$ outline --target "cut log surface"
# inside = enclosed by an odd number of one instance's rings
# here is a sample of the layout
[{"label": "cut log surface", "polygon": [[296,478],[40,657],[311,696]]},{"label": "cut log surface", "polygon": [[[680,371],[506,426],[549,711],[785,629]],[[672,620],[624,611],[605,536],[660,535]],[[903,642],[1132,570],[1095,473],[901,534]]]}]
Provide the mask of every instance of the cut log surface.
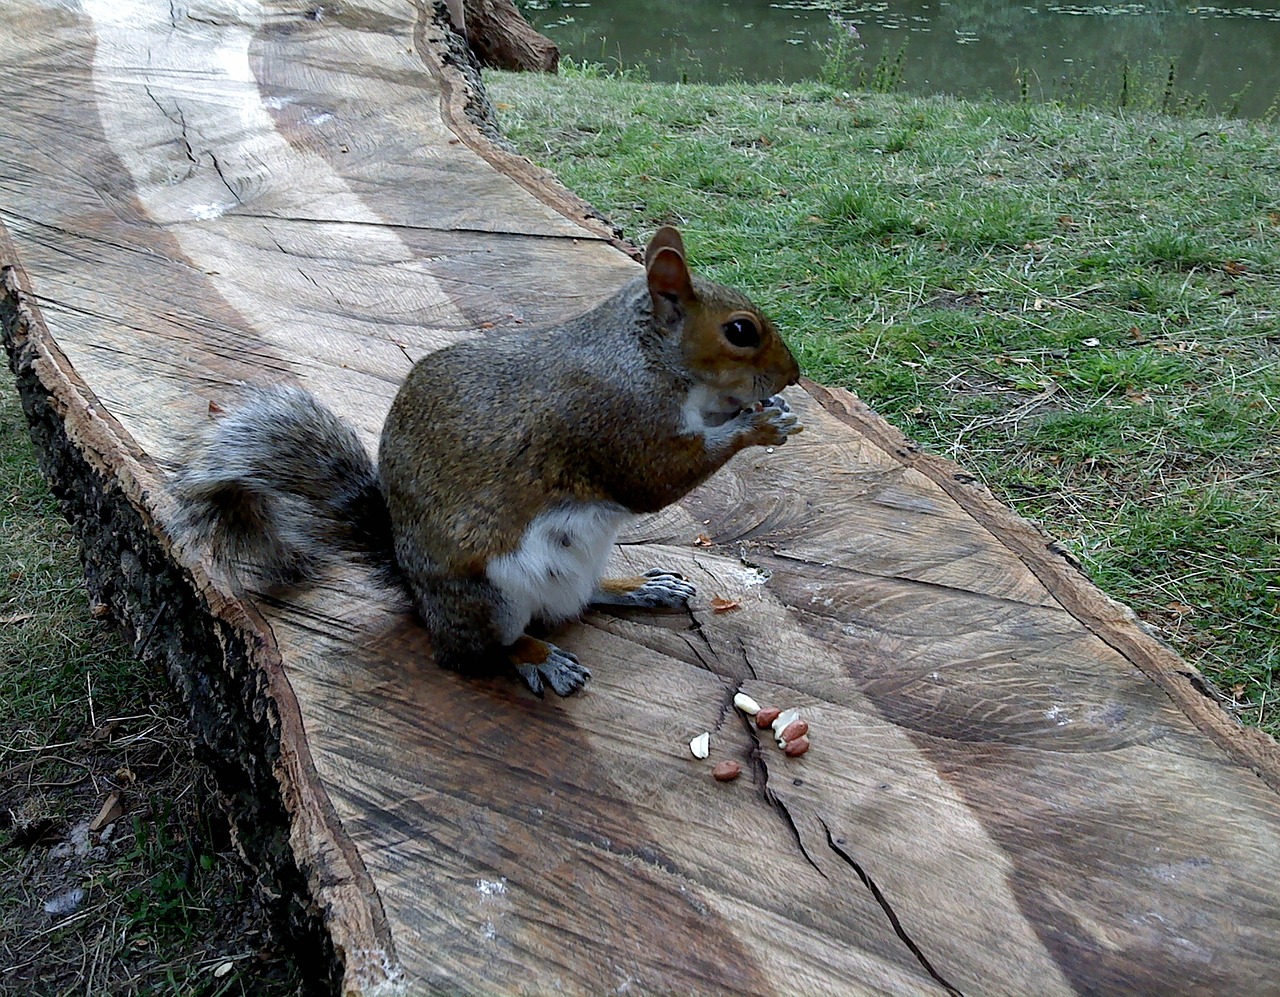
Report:
[{"label": "cut log surface", "polygon": [[[84,536],[91,583],[133,630],[140,654],[161,656],[185,695],[247,847],[318,938],[334,981],[347,993],[1244,994],[1280,993],[1280,763],[1274,743],[1223,714],[1194,671],[1088,583],[1045,538],[948,463],[921,453],[847,392],[807,384],[789,394],[808,429],[776,452],[746,451],[688,500],[636,524],[615,553],[618,573],[675,568],[699,586],[691,612],[591,614],[557,638],[593,669],[584,693],[539,701],[511,680],[469,681],[435,667],[429,643],[401,601],[351,564],[291,594],[246,592],[168,535],[174,509],[166,487],[186,438],[245,383],[299,383],[355,423],[371,451],[395,390],[416,357],[489,327],[531,327],[581,311],[636,275],[636,264],[588,209],[533,166],[488,144],[464,116],[468,87],[449,61],[432,4],[357,0],[332,6],[248,0],[8,0],[0,27],[0,210],[5,334],[44,462]],[[812,750],[791,760],[731,705],[738,690],[765,704],[799,708],[811,727]],[[728,758],[744,765],[737,782],[714,782],[711,765]],[[711,758],[694,760],[688,740],[710,731]]]}]

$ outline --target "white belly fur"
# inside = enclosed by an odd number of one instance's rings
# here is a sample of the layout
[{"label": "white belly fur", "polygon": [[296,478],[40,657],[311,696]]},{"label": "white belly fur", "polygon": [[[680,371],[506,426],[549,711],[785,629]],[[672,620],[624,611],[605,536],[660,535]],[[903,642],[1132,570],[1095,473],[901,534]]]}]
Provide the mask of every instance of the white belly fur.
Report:
[{"label": "white belly fur", "polygon": [[487,568],[486,577],[505,597],[509,614],[501,621],[503,642],[512,643],[535,618],[552,624],[577,616],[588,603],[602,576],[618,530],[632,515],[615,505],[604,503],[565,504],[540,514],[529,524],[516,551],[491,560]]}]

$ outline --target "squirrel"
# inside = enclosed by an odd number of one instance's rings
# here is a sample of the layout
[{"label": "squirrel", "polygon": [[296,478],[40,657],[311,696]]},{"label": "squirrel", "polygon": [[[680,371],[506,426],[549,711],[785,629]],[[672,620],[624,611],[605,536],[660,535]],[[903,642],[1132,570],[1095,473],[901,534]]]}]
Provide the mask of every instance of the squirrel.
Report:
[{"label": "squirrel", "polygon": [[684,496],[746,446],[778,446],[804,428],[777,391],[798,382],[799,366],[773,323],[738,290],[691,275],[679,231],[663,226],[646,246],[644,274],[592,309],[557,326],[533,332],[498,332],[445,347],[418,361],[397,393],[382,429],[376,467],[352,427],[299,387],[251,388],[240,407],[214,419],[192,446],[175,478],[179,536],[211,549],[218,562],[249,561],[269,584],[301,583],[342,554],[361,554],[406,589],[441,666],[472,675],[513,668],[538,696],[546,684],[563,697],[583,687],[590,673],[575,655],[526,632],[532,622],[553,626],[577,616],[588,606],[686,607],[695,588],[678,573],[658,569],[633,578],[602,578],[618,530],[637,514],[656,512]]}]

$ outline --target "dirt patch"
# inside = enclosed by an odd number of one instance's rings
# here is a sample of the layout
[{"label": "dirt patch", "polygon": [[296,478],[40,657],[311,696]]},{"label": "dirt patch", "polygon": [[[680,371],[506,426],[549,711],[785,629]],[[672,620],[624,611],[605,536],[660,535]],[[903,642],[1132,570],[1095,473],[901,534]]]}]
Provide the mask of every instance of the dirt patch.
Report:
[{"label": "dirt patch", "polygon": [[923,307],[929,307],[954,310],[983,308],[986,296],[980,292],[956,292],[948,290],[940,290],[934,296],[923,302]]},{"label": "dirt patch", "polygon": [[266,913],[257,905],[246,866],[234,849],[227,825],[181,723],[155,707],[139,716],[106,722],[80,742],[36,750],[0,771],[0,956],[0,995],[33,995],[180,993],[281,996],[301,992],[293,970],[273,940]]}]

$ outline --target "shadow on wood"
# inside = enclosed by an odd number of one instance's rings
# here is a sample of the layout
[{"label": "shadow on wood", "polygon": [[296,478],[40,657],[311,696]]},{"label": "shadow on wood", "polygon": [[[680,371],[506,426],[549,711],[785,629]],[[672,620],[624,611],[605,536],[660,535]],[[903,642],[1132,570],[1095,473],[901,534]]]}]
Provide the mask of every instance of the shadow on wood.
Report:
[{"label": "shadow on wood", "polygon": [[[397,385],[415,358],[488,325],[532,327],[587,308],[636,272],[607,225],[535,167],[492,146],[465,120],[466,84],[440,57],[445,34],[427,7],[356,0],[316,18],[298,6],[276,3],[14,0],[0,29],[3,318],[7,342],[47,472],[83,535],[90,586],[133,630],[138,653],[162,659],[186,699],[244,840],[315,954],[308,965],[346,992],[540,992],[1136,994],[1271,993],[1280,988],[1280,767],[1274,742],[1236,725],[1198,692],[1196,674],[1081,577],[1037,530],[1006,511],[949,464],[920,453],[849,394],[809,384],[793,398],[808,431],[775,453],[745,453],[689,500],[639,524],[615,553],[619,573],[672,564],[700,586],[691,614],[592,614],[561,638],[594,669],[587,692],[564,701],[538,701],[509,681],[471,682],[440,670],[404,606],[352,565],[287,598],[241,590],[170,540],[168,482],[184,437],[243,383],[298,382],[357,425],[370,449]],[[812,726],[813,750],[788,760],[730,704],[739,689],[762,702],[801,707]],[[709,778],[715,760],[740,760],[745,776],[726,785]],[[710,730],[712,758],[695,762],[686,743]]]}]

